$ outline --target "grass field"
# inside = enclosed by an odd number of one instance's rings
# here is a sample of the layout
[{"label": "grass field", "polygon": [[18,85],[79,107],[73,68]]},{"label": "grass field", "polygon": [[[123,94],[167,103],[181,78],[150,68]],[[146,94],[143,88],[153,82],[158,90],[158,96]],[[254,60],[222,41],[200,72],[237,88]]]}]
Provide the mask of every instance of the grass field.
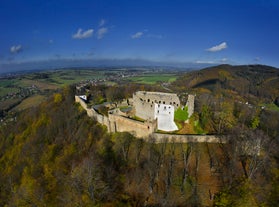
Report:
[{"label": "grass field", "polygon": [[29,87],[33,85],[34,85],[40,89],[41,90],[48,90],[46,89],[53,90],[58,88],[60,87],[55,84],[51,83],[44,80],[35,80],[27,79],[23,79],[16,83],[17,86],[24,87]]},{"label": "grass field", "polygon": [[[109,86],[117,84],[122,73],[128,73],[126,69],[99,69],[101,70],[95,69],[90,70],[84,69],[60,69],[62,70],[40,71],[41,72],[28,73],[12,78],[1,79],[0,84],[0,98],[4,97],[8,94],[13,93],[19,93],[15,95],[21,100],[13,100],[15,99],[7,100],[3,99],[0,104],[0,108],[4,109],[14,105],[17,103],[19,104],[12,110],[18,111],[23,110],[32,106],[35,106],[43,101],[49,93],[49,91],[54,91],[64,86],[90,80],[102,80],[108,78],[104,83]],[[149,84],[156,84],[164,82],[168,82],[169,83],[174,81],[177,79],[178,75],[169,72],[165,73],[159,73],[149,72],[148,70],[144,71],[137,71],[137,76],[122,79],[122,80],[136,83]],[[38,94],[24,99],[26,92],[34,93]],[[23,98],[23,100],[20,104],[20,102]]]},{"label": "grass field", "polygon": [[133,82],[145,84],[155,84],[159,82],[170,82],[168,83],[175,81],[178,77],[177,75],[173,74],[146,74],[146,75],[134,77],[130,77],[126,79],[129,80]]},{"label": "grass field", "polygon": [[22,100],[19,98],[15,98],[17,99],[10,99],[3,101],[0,102],[0,110],[5,110],[14,105],[20,102]]},{"label": "grass field", "polygon": [[269,104],[264,104],[263,107],[264,105],[267,109],[279,112],[279,107],[273,103]]},{"label": "grass field", "polygon": [[7,95],[6,94],[19,92],[19,89],[18,88],[8,87],[0,87],[0,97]]},{"label": "grass field", "polygon": [[49,74],[49,80],[54,82],[55,83],[60,86],[63,86],[71,84],[80,82],[80,81],[96,79],[102,78],[104,77],[104,73],[100,71],[90,70],[70,70],[66,71],[56,71],[52,73]]},{"label": "grass field", "polygon": [[30,97],[29,97],[25,99],[18,105],[12,110],[15,111],[21,111],[26,109],[32,107],[39,105],[41,103],[45,100],[46,100],[46,97],[41,95],[35,95]]}]

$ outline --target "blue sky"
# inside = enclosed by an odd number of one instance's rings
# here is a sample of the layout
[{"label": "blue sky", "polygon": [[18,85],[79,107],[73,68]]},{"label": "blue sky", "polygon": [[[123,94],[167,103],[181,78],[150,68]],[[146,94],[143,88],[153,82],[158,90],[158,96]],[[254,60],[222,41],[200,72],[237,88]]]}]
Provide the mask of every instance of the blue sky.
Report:
[{"label": "blue sky", "polygon": [[279,0],[273,0],[129,0],[93,0],[87,1],[67,0],[1,0],[0,5],[0,70],[8,70],[16,65],[24,67],[24,63],[34,64],[37,68],[40,62],[44,63],[88,60],[92,62],[99,60],[139,60],[179,64],[181,65],[210,63],[215,64],[264,64],[279,67]]}]

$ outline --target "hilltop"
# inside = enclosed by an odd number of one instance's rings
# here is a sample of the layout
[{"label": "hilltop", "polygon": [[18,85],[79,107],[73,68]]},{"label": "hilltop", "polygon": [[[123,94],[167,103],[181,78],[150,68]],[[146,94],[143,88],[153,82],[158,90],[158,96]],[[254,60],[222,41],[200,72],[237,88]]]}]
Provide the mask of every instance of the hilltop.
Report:
[{"label": "hilltop", "polygon": [[[263,66],[236,66],[223,65],[183,74],[164,74],[160,71],[149,73],[143,72],[109,71],[112,73],[100,74],[95,71],[60,71],[56,73],[43,72],[13,79],[8,79],[3,83],[4,93],[18,84],[25,83],[27,87],[5,97],[4,101],[23,96],[24,100],[29,100],[28,105],[21,106],[22,110],[15,110],[12,121],[3,121],[0,127],[0,206],[74,206],[222,206],[255,206],[260,205],[273,206],[278,203],[279,174],[278,169],[278,139],[279,113],[267,106],[264,110],[257,101],[268,104],[278,95],[278,73],[276,69]],[[78,90],[89,97],[88,106],[109,102],[118,104],[138,90],[169,92],[176,92],[184,105],[187,93],[195,92],[195,110],[189,122],[192,130],[198,133],[215,133],[229,140],[228,144],[216,143],[175,143],[166,140],[159,144],[154,142],[154,137],[146,140],[135,137],[127,132],[109,133],[106,127],[99,124],[96,120],[89,118],[82,107],[74,102],[74,96]],[[36,102],[29,99],[37,95],[44,96],[44,100]],[[88,74],[92,74],[92,80],[82,81]],[[108,109],[99,107],[99,112],[106,114]],[[46,90],[50,83],[56,87],[51,90]],[[72,86],[64,86],[68,83],[80,82]],[[264,87],[265,94],[258,93]],[[98,79],[95,75],[101,75]]]},{"label": "hilltop", "polygon": [[273,67],[262,65],[241,65],[237,66],[227,65],[220,65],[218,66],[210,67],[197,71],[192,71],[188,73],[176,81],[173,85],[176,88],[190,88],[198,92],[203,89],[207,89],[211,92],[218,92],[218,90],[223,89],[227,90],[227,92],[232,92],[236,95],[249,99],[252,101],[255,99],[267,102],[274,102],[279,95],[279,70]]}]

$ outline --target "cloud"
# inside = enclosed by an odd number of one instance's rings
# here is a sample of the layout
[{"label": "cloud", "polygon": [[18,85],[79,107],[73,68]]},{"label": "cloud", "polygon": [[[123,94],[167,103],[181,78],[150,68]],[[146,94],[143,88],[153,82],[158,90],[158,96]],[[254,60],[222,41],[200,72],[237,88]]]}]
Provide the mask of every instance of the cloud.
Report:
[{"label": "cloud", "polygon": [[51,38],[49,41],[49,44],[52,44],[54,42]]},{"label": "cloud", "polygon": [[255,61],[257,62],[261,60],[261,58],[259,57],[255,57],[254,60]]},{"label": "cloud", "polygon": [[78,29],[77,33],[73,35],[72,36],[73,39],[84,39],[88,38],[92,36],[94,31],[93,29],[89,29],[85,31],[84,32],[81,28],[79,29]]},{"label": "cloud", "polygon": [[102,39],[104,36],[108,31],[109,30],[105,27],[103,27],[99,29],[97,33],[97,37],[98,39]]},{"label": "cloud", "polygon": [[222,57],[221,62],[227,62],[229,60],[227,58],[223,58]]},{"label": "cloud", "polygon": [[137,39],[142,37],[143,36],[143,32],[138,32],[132,35],[131,36],[132,39]]},{"label": "cloud", "polygon": [[206,50],[210,52],[215,52],[220,51],[227,48],[228,47],[226,42],[222,42],[221,44],[214,46]]},{"label": "cloud", "polygon": [[101,19],[99,23],[99,27],[101,27],[105,25],[106,21],[105,19]]},{"label": "cloud", "polygon": [[215,62],[213,61],[206,61],[198,60],[194,63],[199,64],[215,64]]},{"label": "cloud", "polygon": [[23,50],[22,45],[16,45],[18,46],[13,46],[10,48],[10,52],[15,54],[21,52]]}]

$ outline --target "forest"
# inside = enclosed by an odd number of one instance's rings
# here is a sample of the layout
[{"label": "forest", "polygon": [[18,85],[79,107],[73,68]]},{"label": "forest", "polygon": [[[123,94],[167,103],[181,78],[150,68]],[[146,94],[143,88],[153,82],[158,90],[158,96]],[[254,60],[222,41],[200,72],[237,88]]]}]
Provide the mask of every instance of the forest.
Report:
[{"label": "forest", "polygon": [[[1,126],[0,131],[0,206],[191,206],[278,206],[279,196],[278,111],[263,110],[233,101],[228,101],[230,97],[223,95],[227,89],[219,85],[217,90],[214,86],[211,93],[197,93],[197,102],[192,122],[204,133],[214,133],[227,138],[228,142],[223,144],[195,143],[181,143],[164,142],[157,145],[151,137],[147,140],[137,139],[128,133],[107,133],[106,128],[87,116],[84,110],[74,102],[75,86],[67,86],[50,96],[47,100],[35,107],[31,107],[19,113],[15,122],[11,122]],[[127,86],[92,86],[89,92],[91,96],[97,97],[100,102],[106,100],[115,101],[125,98],[138,89],[153,90],[159,90],[158,86],[133,85]],[[182,89],[181,78],[176,85],[170,87],[174,90]],[[195,87],[188,89],[194,91]]]}]

